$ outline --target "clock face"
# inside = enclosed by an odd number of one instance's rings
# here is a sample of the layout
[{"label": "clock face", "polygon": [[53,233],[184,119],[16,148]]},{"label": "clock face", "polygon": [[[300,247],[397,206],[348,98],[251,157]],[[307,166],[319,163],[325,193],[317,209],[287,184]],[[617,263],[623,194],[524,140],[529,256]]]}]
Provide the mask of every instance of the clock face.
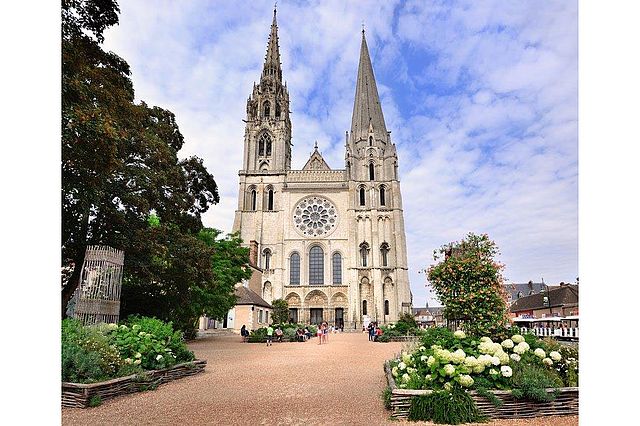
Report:
[{"label": "clock face", "polygon": [[293,216],[293,222],[296,229],[302,236],[316,237],[320,237],[328,235],[334,231],[338,221],[338,217],[337,210],[334,204],[326,198],[317,196],[310,196],[300,200],[294,209]]}]

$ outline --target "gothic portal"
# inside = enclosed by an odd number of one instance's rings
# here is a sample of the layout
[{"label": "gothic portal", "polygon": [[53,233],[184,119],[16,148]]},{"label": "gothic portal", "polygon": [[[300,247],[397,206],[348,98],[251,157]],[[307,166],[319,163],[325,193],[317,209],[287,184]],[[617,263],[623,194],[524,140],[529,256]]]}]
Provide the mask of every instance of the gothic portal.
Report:
[{"label": "gothic portal", "polygon": [[402,312],[411,312],[412,297],[408,279],[406,244],[396,148],[386,128],[364,32],[362,36],[351,128],[347,133],[344,169],[331,169],[316,147],[301,171],[291,169],[292,126],[289,113],[289,92],[283,82],[275,10],[265,60],[259,84],[255,85],[247,102],[243,165],[239,173],[239,198],[233,226],[247,245],[257,246],[259,267],[263,269],[261,285],[257,292],[268,302],[280,298],[288,301],[291,319],[306,323],[324,321],[349,329],[358,329],[367,321],[394,322]]}]

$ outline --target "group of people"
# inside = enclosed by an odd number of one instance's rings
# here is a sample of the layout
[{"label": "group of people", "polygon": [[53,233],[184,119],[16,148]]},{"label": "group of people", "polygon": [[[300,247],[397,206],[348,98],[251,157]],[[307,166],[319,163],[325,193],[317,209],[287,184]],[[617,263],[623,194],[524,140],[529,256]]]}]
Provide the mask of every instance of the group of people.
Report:
[{"label": "group of people", "polygon": [[376,341],[383,333],[382,329],[379,326],[376,322],[369,323],[367,327],[368,337],[369,335],[369,341]]},{"label": "group of people", "polygon": [[[328,322],[322,322],[317,329],[318,344],[328,343],[328,337],[329,333],[337,333],[341,329],[334,326],[329,326]],[[274,340],[277,342],[282,342],[284,335],[282,328],[278,325],[274,330],[273,325],[268,325],[266,329],[266,342],[267,346],[271,346]],[[300,342],[304,342],[308,340],[313,336],[308,327],[303,328],[298,328],[295,334],[296,340]],[[247,342],[250,334],[245,324],[240,329],[240,334],[242,338],[242,342]]]},{"label": "group of people", "polygon": [[[318,343],[318,344],[327,343],[328,343],[329,326],[326,322],[322,322],[318,327],[317,331]],[[331,328],[333,329],[333,325]]]},{"label": "group of people", "polygon": [[305,327],[304,330],[300,328],[299,327],[296,331],[296,337],[297,341],[303,342],[306,341],[311,338],[312,334],[311,333],[307,327]]}]

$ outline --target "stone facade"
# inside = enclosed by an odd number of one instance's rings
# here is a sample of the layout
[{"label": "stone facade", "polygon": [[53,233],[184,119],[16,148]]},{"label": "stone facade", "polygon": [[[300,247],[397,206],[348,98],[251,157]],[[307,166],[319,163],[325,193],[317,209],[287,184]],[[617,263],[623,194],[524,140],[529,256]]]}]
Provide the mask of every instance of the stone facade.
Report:
[{"label": "stone facade", "polygon": [[332,170],[323,158],[317,146],[302,170],[291,170],[291,126],[288,90],[282,79],[275,11],[264,66],[259,85],[255,85],[248,100],[244,146],[243,168],[239,173],[239,198],[233,226],[247,245],[257,246],[258,266],[262,269],[261,296],[268,302],[281,297],[289,303],[291,319],[306,323],[316,323],[322,320],[346,328],[357,328],[370,321],[395,322],[401,312],[411,312],[412,297],[409,285],[405,234],[396,149],[385,126],[365,37],[363,33],[351,132],[345,132],[345,169]]}]

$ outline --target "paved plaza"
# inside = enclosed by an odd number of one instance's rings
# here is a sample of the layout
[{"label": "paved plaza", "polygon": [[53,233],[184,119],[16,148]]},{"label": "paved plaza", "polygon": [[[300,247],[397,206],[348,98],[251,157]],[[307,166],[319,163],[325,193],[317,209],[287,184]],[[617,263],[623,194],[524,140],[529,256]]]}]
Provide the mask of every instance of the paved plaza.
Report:
[{"label": "paved plaza", "polygon": [[[99,407],[87,409],[62,409],[62,423],[66,425],[291,425],[295,424],[318,425],[333,424],[348,425],[377,425],[407,423],[389,420],[389,412],[384,410],[380,395],[386,384],[382,364],[403,348],[401,343],[382,344],[369,342],[365,334],[356,333],[330,334],[328,344],[318,345],[316,338],[304,343],[275,343],[271,346],[243,343],[235,336],[210,336],[188,344],[198,358],[207,359],[208,364],[204,373],[162,385],[156,390],[129,395],[106,401]],[[572,426],[578,424],[577,416],[559,418],[493,422],[484,425],[541,425]]]}]

